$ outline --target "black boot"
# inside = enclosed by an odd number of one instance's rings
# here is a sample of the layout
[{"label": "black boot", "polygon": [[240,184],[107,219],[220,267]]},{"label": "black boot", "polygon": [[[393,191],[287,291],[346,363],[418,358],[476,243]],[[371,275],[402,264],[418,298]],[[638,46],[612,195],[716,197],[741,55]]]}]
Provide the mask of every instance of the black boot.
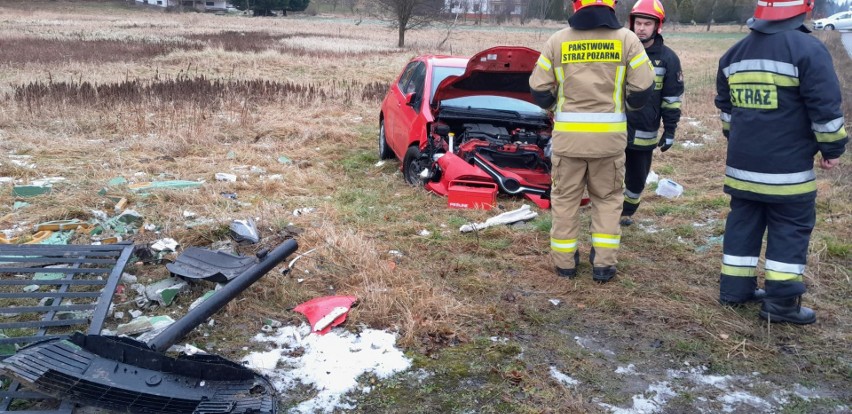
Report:
[{"label": "black boot", "polygon": [[572,279],[576,277],[577,267],[579,264],[579,251],[575,251],[574,257],[575,267],[571,269],[565,269],[556,267],[556,272],[558,276],[562,277],[566,277]]},{"label": "black boot", "polygon": [[815,312],[809,308],[801,306],[801,296],[790,298],[764,298],[759,314],[762,319],[772,322],[786,322],[800,325],[813,324],[816,320]]},{"label": "black boot", "polygon": [[631,216],[621,216],[620,221],[620,225],[626,227],[632,225],[634,222]]},{"label": "black boot", "polygon": [[750,302],[761,302],[766,296],[765,290],[757,288],[754,292],[752,296],[744,301],[740,302],[736,302],[720,299],[718,300],[721,305],[737,307],[746,304]]},{"label": "black boot", "polygon": [[605,283],[613,279],[616,275],[616,266],[613,265],[605,267],[593,267],[593,280],[600,283]]}]

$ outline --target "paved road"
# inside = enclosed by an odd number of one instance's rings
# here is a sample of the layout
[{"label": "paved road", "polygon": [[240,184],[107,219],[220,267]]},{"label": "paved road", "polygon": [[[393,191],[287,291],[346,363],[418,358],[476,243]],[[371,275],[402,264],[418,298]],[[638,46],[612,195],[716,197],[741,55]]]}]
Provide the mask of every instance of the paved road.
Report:
[{"label": "paved road", "polygon": [[844,44],[848,54],[849,54],[850,58],[852,58],[852,31],[846,31],[841,34],[841,38],[843,43]]}]

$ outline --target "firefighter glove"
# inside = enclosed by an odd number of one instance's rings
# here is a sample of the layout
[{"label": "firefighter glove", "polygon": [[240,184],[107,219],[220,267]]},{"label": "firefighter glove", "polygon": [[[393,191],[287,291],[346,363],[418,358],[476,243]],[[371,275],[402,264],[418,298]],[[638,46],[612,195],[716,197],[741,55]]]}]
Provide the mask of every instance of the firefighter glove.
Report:
[{"label": "firefighter glove", "polygon": [[675,136],[674,138],[674,133],[670,132],[665,132],[659,142],[660,152],[664,152],[671,148],[674,142]]}]

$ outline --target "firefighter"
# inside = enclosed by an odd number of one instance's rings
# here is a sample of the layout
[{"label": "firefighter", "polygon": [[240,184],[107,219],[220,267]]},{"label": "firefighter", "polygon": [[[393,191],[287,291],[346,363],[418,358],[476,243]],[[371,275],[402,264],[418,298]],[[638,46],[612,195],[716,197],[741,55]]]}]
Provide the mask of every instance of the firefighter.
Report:
[{"label": "firefighter", "polygon": [[591,225],[593,280],[604,283],[616,276],[616,258],[621,232],[619,221],[623,200],[624,152],[627,141],[626,110],[640,109],[652,94],[654,71],[637,36],[617,22],[614,10],[615,0],[574,0],[573,5],[575,13],[569,20],[569,27],[557,32],[547,40],[529,82],[534,99],[538,105],[555,111],[552,144],[552,179],[551,200],[552,210],[551,253],[558,276],[574,278],[579,260],[578,243],[580,201],[586,188],[592,201],[592,221]]},{"label": "firefighter", "polygon": [[[681,104],[684,87],[680,61],[675,52],[665,45],[661,34],[662,26],[665,21],[665,10],[659,0],[640,0],[635,3],[629,17],[629,27],[642,42],[655,71],[655,79],[654,92],[650,100],[642,110],[628,113],[628,142],[626,151],[624,199],[621,224],[627,227],[633,223],[632,217],[638,208],[652,161],[653,149],[659,146],[661,152],[665,152],[672,147],[681,113]],[[660,139],[658,131],[662,120],[664,131]]]},{"label": "firefighter", "polygon": [[764,231],[767,235],[765,258],[765,293],[759,314],[764,321],[809,324],[816,320],[814,310],[801,306],[801,297],[806,291],[803,281],[810,237],[815,221],[816,176],[814,170],[814,155],[821,154],[818,166],[827,170],[837,166],[848,138],[841,106],[840,86],[828,51],[820,41],[810,35],[803,23],[806,15],[814,6],[813,0],[777,0],[773,2],[759,1],[753,18],[747,22],[751,32],[727,51],[719,60],[715,105],[720,109],[724,135],[728,140],[724,191],[732,197],[725,232],[720,282],[720,303],[727,305],[737,305],[760,298],[764,293],[756,288],[756,273]]}]

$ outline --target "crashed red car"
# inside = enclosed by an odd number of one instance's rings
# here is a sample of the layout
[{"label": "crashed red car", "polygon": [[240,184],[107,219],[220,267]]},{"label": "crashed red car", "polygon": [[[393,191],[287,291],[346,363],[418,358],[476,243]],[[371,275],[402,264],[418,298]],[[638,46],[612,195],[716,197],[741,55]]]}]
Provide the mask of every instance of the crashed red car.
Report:
[{"label": "crashed red car", "polygon": [[378,150],[381,159],[398,158],[401,162],[401,169],[406,182],[412,185],[424,185],[426,189],[444,196],[448,195],[450,183],[462,181],[495,184],[501,193],[524,196],[542,208],[549,208],[550,176],[551,162],[544,152],[551,140],[552,121],[546,112],[535,104],[529,91],[528,80],[540,53],[527,47],[499,46],[481,52],[470,58],[430,55],[416,57],[410,61],[390,88],[381,106]]}]

